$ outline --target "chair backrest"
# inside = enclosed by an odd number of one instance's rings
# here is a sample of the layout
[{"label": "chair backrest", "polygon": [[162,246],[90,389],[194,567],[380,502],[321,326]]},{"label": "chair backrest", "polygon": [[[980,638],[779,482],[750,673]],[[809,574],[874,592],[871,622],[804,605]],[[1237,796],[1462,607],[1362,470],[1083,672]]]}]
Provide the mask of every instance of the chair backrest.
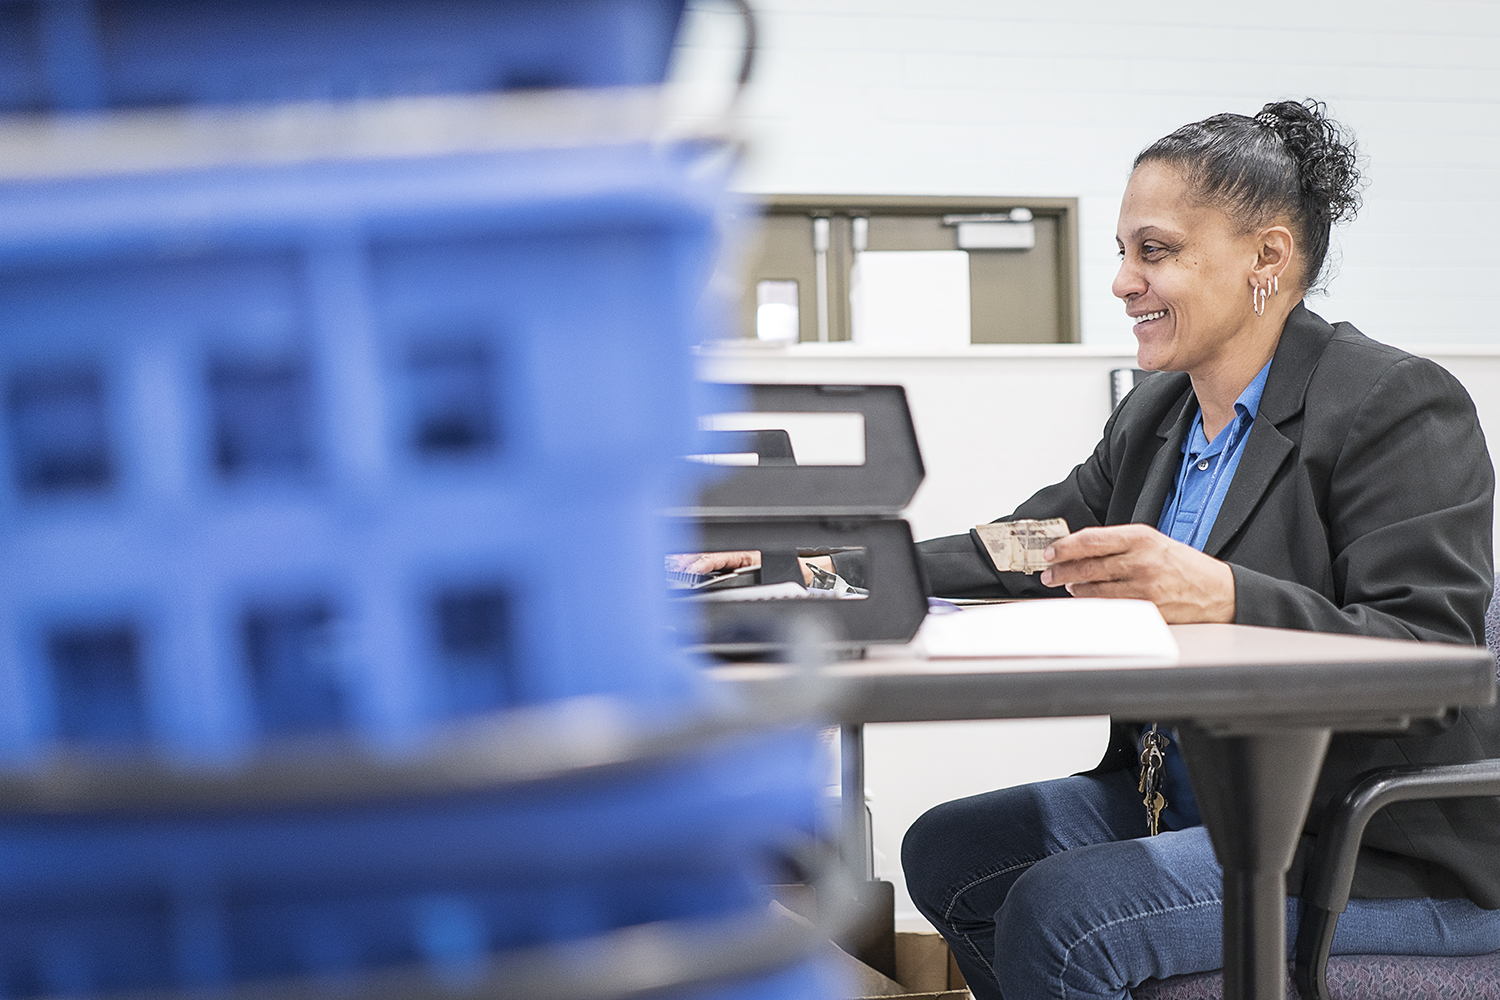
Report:
[{"label": "chair backrest", "polygon": [[1496,574],[1492,598],[1485,615],[1485,638],[1487,647],[1500,658],[1500,574]]}]

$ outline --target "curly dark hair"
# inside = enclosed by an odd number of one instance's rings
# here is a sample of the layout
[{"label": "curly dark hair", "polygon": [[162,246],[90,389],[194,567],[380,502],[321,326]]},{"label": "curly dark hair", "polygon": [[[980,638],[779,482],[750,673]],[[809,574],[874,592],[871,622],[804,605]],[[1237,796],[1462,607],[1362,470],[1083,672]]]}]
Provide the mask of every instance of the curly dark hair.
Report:
[{"label": "curly dark hair", "polygon": [[1357,146],[1352,135],[1326,114],[1326,105],[1312,98],[1302,102],[1286,101],[1267,103],[1254,117],[1224,113],[1184,126],[1147,147],[1137,157],[1133,166],[1159,161],[1177,167],[1203,200],[1221,206],[1248,231],[1283,216],[1291,220],[1294,234],[1305,256],[1301,285],[1310,290],[1323,282],[1332,224],[1354,218],[1360,206],[1361,179],[1357,166]]}]

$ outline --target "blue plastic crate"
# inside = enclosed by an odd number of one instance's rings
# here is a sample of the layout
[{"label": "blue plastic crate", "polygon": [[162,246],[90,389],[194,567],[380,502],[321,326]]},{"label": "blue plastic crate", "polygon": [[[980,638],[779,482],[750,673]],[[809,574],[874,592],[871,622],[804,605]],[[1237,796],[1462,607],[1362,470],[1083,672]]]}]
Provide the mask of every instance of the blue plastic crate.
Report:
[{"label": "blue plastic crate", "polygon": [[662,81],[684,0],[320,0],[316,3],[291,0],[0,0],[0,111],[98,110],[107,108],[367,98],[544,87],[593,87],[652,84]]},{"label": "blue plastic crate", "polygon": [[681,501],[695,413],[688,345],[703,338],[696,311],[713,248],[718,189],[671,152],[615,147],[64,180],[0,186],[0,566],[0,757],[21,758],[62,742],[131,750],[143,741],[188,756],[239,750],[265,737],[339,729],[401,743],[456,715],[578,694],[609,692],[653,698],[685,690],[690,672],[663,649],[660,555],[672,548],[651,513]]},{"label": "blue plastic crate", "polygon": [[803,1000],[825,1000],[830,997],[851,996],[855,985],[827,958],[807,962],[766,975],[732,983],[675,994],[665,1000]]},{"label": "blue plastic crate", "polygon": [[0,996],[92,996],[120,991],[199,988],[297,976],[346,976],[399,966],[425,966],[438,978],[463,974],[493,952],[589,937],[645,923],[722,917],[757,908],[766,858],[812,827],[812,733],[780,732],[737,741],[625,776],[604,776],[505,792],[452,792],[318,805],[247,805],[186,812],[130,809],[90,814],[9,814],[0,825]]}]

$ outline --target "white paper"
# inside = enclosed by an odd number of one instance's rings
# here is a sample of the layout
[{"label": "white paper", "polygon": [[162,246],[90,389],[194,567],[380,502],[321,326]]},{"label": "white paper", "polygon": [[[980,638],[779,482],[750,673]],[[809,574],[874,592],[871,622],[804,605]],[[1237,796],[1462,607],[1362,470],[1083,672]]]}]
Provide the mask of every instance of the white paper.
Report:
[{"label": "white paper", "polygon": [[917,636],[929,658],[959,658],[1028,657],[1069,658],[1069,662],[1049,664],[1048,669],[1067,668],[1092,669],[1087,658],[1105,657],[1130,659],[1168,665],[1177,661],[1179,653],[1175,640],[1154,603],[1136,600],[1058,598],[1018,601],[1004,604],[966,607],[955,613],[927,616]]},{"label": "white paper", "polygon": [[800,334],[800,321],[798,291],[798,283],[794,280],[760,280],[757,285],[757,336],[759,340],[784,343],[797,342]]},{"label": "white paper", "polygon": [[863,345],[909,349],[967,347],[971,342],[971,315],[968,252],[960,250],[935,251],[869,251],[858,254],[851,275],[852,340]]}]

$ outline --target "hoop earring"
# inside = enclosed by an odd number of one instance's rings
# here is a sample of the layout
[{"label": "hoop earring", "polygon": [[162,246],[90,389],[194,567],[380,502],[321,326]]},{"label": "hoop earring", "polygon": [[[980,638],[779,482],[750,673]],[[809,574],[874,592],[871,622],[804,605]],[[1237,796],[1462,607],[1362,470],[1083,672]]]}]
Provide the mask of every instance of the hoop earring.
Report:
[{"label": "hoop earring", "polygon": [[1265,287],[1252,284],[1252,308],[1257,316],[1263,315],[1266,302],[1269,298],[1279,292],[1279,276],[1274,274]]}]

